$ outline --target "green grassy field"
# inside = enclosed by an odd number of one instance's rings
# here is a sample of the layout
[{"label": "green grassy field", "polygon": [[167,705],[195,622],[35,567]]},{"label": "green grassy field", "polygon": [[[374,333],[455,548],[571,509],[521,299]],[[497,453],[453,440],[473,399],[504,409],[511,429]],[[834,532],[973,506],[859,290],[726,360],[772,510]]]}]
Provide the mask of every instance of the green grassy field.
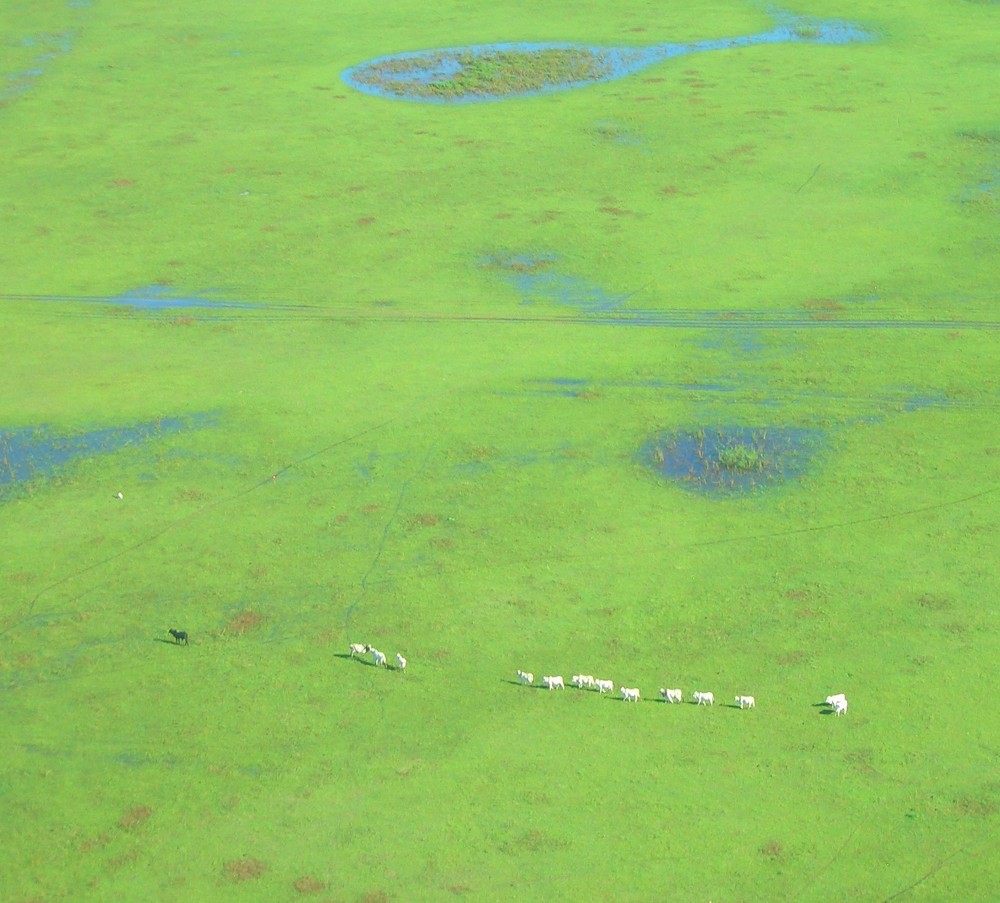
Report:
[{"label": "green grassy field", "polygon": [[[32,2],[0,9],[0,349],[5,389],[0,418],[0,897],[5,901],[656,901],[684,902],[994,901],[1000,876],[1000,716],[996,704],[1000,503],[998,255],[1000,248],[1000,4],[967,0],[801,0],[794,12],[862,23],[878,40],[845,46],[778,44],[677,57],[620,80],[545,96],[442,106],[365,96],[340,81],[345,68],[391,53],[507,41],[565,41],[616,47],[754,34],[772,20],[748,2],[509,3],[267,3]],[[801,472],[747,492],[662,477],[643,451],[656,438],[736,429],[809,434]],[[160,422],[164,429],[15,481],[14,436],[69,437]],[[642,689],[643,702],[518,686],[515,673],[592,674]],[[410,660],[404,673],[348,658],[348,643],[365,641]],[[199,306],[144,311],[115,301],[131,293],[210,299]],[[659,703],[659,686],[715,691],[714,708]],[[829,717],[817,703],[841,690],[851,699],[846,717]],[[191,645],[173,646],[167,628],[187,629]],[[731,706],[745,692],[757,696],[754,712]]]}]

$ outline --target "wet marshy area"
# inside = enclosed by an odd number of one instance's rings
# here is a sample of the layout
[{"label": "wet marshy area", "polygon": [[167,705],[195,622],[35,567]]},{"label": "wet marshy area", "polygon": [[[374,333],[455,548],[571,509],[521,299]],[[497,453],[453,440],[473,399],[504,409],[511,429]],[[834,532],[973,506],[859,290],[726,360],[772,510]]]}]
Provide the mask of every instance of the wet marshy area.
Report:
[{"label": "wet marshy area", "polygon": [[776,484],[789,481],[803,474],[816,452],[822,437],[819,431],[805,428],[723,426],[661,433],[648,440],[640,452],[640,459],[662,476],[694,490],[717,493],[746,493],[765,489]]}]

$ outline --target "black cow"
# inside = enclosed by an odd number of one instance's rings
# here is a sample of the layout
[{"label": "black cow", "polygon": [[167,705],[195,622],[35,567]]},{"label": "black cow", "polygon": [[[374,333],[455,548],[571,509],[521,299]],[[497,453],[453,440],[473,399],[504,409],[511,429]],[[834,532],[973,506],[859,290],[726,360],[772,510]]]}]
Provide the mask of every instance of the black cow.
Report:
[{"label": "black cow", "polygon": [[187,632],[182,630],[169,629],[168,633],[173,637],[176,644],[188,645],[189,644]]}]

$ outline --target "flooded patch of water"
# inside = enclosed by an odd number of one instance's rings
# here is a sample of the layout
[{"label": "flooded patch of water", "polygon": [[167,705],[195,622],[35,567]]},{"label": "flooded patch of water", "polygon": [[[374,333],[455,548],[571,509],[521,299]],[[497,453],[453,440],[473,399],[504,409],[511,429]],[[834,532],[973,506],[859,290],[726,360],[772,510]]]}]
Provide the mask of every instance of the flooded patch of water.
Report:
[{"label": "flooded patch of water", "polygon": [[48,63],[72,49],[73,35],[71,31],[53,34],[38,34],[26,36],[19,40],[20,49],[26,50],[32,55],[27,68],[17,71],[5,73],[0,88],[0,102],[12,100],[28,91],[45,72]]},{"label": "flooded patch of water", "polygon": [[75,434],[60,434],[45,426],[19,428],[10,430],[0,429],[0,499],[16,484],[40,477],[49,477],[75,460],[116,452],[125,448],[139,445],[186,430],[204,427],[212,421],[208,415],[186,418],[166,418],[126,427],[108,427]]},{"label": "flooded patch of water", "polygon": [[776,484],[792,480],[803,474],[823,441],[822,431],[807,428],[722,426],[695,430],[664,432],[653,437],[640,449],[639,460],[661,475],[693,490],[712,493],[739,494],[763,490]]},{"label": "flooded patch of water", "polygon": [[481,268],[497,272],[520,294],[523,305],[552,304],[571,306],[583,313],[603,313],[618,310],[633,293],[622,295],[613,295],[600,286],[559,269],[557,254],[544,254],[515,253],[487,255],[480,262]]},{"label": "flooded patch of water", "polygon": [[623,78],[653,65],[686,54],[778,43],[845,44],[872,39],[872,35],[857,25],[844,21],[807,18],[768,6],[775,26],[766,32],[685,43],[660,43],[642,47],[604,47],[563,42],[510,42],[399,53],[370,60],[343,71],[341,80],[359,91],[385,98],[432,103],[467,103],[491,101],[549,93]]},{"label": "flooded patch of water", "polygon": [[170,288],[158,285],[139,288],[114,297],[99,299],[105,303],[127,306],[140,310],[151,311],[191,308],[213,308],[246,309],[258,306],[248,302],[230,301],[221,301],[198,295],[180,295],[172,293]]}]

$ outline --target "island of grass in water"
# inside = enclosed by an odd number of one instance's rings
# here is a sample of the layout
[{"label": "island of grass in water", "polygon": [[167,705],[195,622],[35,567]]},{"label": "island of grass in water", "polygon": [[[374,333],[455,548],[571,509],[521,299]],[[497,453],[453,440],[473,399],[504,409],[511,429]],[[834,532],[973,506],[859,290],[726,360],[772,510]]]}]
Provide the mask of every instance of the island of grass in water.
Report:
[{"label": "island of grass in water", "polygon": [[344,71],[341,79],[361,92],[388,98],[420,102],[443,103],[483,102],[560,91],[621,78],[675,56],[704,51],[785,42],[844,44],[868,40],[873,36],[858,25],[838,20],[817,20],[779,13],[773,29],[756,34],[686,43],[664,43],[643,47],[601,47],[570,43],[504,43],[402,53],[370,60]]}]

